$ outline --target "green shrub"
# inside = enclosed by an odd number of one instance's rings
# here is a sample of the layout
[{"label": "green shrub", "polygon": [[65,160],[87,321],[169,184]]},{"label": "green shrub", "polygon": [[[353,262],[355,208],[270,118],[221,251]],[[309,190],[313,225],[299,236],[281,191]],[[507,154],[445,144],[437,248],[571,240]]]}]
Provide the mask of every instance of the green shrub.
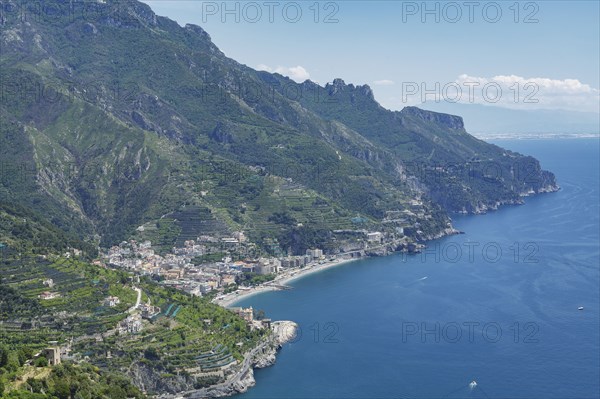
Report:
[{"label": "green shrub", "polygon": [[42,356],[39,356],[35,361],[35,363],[34,363],[36,367],[47,367],[48,365],[48,361],[46,357]]}]

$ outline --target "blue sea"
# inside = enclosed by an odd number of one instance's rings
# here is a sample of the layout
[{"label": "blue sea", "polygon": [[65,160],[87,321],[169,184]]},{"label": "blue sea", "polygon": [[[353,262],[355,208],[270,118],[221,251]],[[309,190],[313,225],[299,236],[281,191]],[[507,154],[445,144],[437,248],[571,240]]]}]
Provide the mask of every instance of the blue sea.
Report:
[{"label": "blue sea", "polygon": [[399,255],[361,260],[305,277],[292,283],[294,290],[265,293],[249,298],[239,304],[264,310],[272,319],[297,321],[302,335],[282,348],[275,366],[255,372],[257,386],[238,398],[596,398],[600,395],[600,256],[599,141],[595,139],[560,139],[556,140],[497,140],[495,144],[538,158],[544,168],[555,173],[562,189],[558,192],[527,198],[525,205],[504,207],[487,215],[454,217],[454,226],[466,233],[431,242],[425,254],[407,256]]}]

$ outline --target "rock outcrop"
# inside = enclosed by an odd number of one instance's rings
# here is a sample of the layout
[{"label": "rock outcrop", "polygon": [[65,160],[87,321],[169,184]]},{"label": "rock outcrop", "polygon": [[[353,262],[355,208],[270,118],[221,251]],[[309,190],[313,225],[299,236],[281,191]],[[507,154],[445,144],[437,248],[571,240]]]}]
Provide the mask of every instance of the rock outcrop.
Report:
[{"label": "rock outcrop", "polygon": [[455,130],[464,130],[464,123],[462,117],[448,114],[441,113],[425,110],[415,107],[411,106],[407,106],[400,111],[400,115],[408,115],[417,117],[425,121],[431,122]]},{"label": "rock outcrop", "polygon": [[273,365],[276,361],[276,352],[286,343],[292,341],[297,337],[297,324],[290,321],[277,321],[272,324],[273,333],[264,341],[251,351],[245,355],[244,360],[228,378],[225,382],[206,388],[193,391],[181,392],[177,394],[167,394],[158,396],[163,399],[188,398],[198,399],[201,398],[213,398],[226,397],[245,392],[255,385],[254,372],[254,368],[264,368]]}]

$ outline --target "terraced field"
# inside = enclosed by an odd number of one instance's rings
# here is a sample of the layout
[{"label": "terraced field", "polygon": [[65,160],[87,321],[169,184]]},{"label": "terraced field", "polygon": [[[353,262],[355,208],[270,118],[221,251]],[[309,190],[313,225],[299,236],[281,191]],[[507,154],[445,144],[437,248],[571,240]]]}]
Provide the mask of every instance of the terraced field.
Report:
[{"label": "terraced field", "polygon": [[[27,346],[36,352],[48,346],[49,342],[56,341],[63,346],[73,339],[71,357],[65,361],[86,361],[97,367],[126,374],[134,367],[146,366],[158,373],[156,379],[179,381],[183,378],[190,384],[204,384],[202,373],[219,370],[223,367],[238,363],[246,352],[254,348],[269,331],[251,330],[244,320],[232,312],[213,304],[206,298],[192,297],[182,292],[160,286],[148,279],[143,279],[137,286],[142,290],[144,301],[162,309],[157,318],[142,321],[141,331],[134,333],[122,332],[116,327],[133,313],[128,310],[136,303],[137,294],[130,284],[130,275],[124,272],[91,265],[79,260],[59,257],[27,257],[22,259],[5,261],[0,264],[0,270],[3,280],[0,286],[0,338],[2,342],[13,347]],[[115,307],[105,306],[104,299],[109,296],[118,296],[121,302]],[[57,293],[57,298],[45,300],[38,297],[45,292]]]}]

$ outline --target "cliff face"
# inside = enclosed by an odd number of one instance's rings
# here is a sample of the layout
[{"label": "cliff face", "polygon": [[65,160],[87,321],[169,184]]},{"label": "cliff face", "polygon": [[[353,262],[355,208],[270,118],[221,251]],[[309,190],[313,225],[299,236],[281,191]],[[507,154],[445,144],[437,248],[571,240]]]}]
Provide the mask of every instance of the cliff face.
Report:
[{"label": "cliff face", "polygon": [[194,389],[194,381],[183,376],[179,376],[165,377],[162,372],[154,368],[152,368],[140,363],[134,363],[129,370],[129,375],[133,384],[145,392],[152,393],[160,393],[163,395],[174,395],[180,392],[188,391]]},{"label": "cliff face", "polygon": [[216,398],[230,396],[245,392],[256,384],[253,369],[269,367],[275,363],[277,351],[286,343],[292,341],[296,338],[297,328],[296,323],[289,321],[277,321],[272,324],[273,333],[257,347],[245,355],[243,362],[234,369],[228,376],[225,382],[206,388],[186,392],[180,391],[177,395],[165,394],[160,395],[159,398],[170,399],[183,395],[186,397],[194,399],[205,398]]},{"label": "cliff face", "polygon": [[406,116],[413,116],[421,119],[424,121],[430,122],[444,127],[449,129],[456,130],[464,130],[464,124],[463,119],[459,116],[452,115],[446,114],[423,110],[419,108],[410,106],[412,107],[406,107],[401,110],[399,115]]}]

